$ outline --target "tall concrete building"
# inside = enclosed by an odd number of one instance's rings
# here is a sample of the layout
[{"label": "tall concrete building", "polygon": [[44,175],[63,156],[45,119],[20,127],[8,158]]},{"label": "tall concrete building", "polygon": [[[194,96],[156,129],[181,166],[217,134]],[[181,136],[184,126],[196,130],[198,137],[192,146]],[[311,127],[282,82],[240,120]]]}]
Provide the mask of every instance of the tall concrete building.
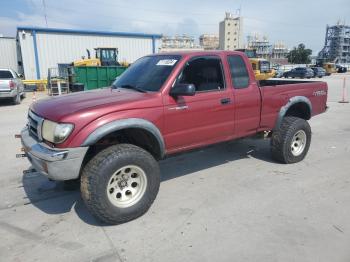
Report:
[{"label": "tall concrete building", "polygon": [[238,16],[234,16],[233,14],[226,12],[226,14],[225,18],[219,25],[219,48],[222,50],[234,50],[239,48],[243,48],[244,45],[243,40],[243,21],[242,17]]},{"label": "tall concrete building", "polygon": [[327,26],[326,31],[325,44],[323,50],[319,54],[319,58],[326,59],[326,60],[338,63],[350,63],[350,27],[343,24],[338,23],[337,25],[331,26]]},{"label": "tall concrete building", "polygon": [[219,48],[219,36],[215,34],[202,34],[201,36],[200,34],[199,40],[200,46],[204,48],[204,50],[215,50]]}]

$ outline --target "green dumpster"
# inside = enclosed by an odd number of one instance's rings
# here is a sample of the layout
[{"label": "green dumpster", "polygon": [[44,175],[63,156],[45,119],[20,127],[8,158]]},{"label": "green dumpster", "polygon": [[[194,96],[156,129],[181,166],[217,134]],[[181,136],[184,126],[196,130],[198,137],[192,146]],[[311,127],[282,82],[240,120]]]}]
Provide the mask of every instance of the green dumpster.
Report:
[{"label": "green dumpster", "polygon": [[90,90],[110,86],[116,77],[120,76],[126,69],[126,67],[118,66],[100,66],[96,67],[92,66],[82,66],[78,67],[70,67],[69,79],[70,85],[78,83],[84,84],[84,90]]}]

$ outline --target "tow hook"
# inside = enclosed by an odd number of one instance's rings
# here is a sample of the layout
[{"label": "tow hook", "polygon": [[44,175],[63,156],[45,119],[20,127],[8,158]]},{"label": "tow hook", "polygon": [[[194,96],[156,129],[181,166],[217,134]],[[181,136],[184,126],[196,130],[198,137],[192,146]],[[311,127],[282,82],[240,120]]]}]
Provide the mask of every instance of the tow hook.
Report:
[{"label": "tow hook", "polygon": [[25,152],[25,148],[24,149],[22,146],[21,151],[25,153],[17,154],[16,153],[16,158],[20,158],[27,157],[27,154]]},{"label": "tow hook", "polygon": [[27,174],[33,173],[37,171],[33,168],[29,168],[31,169],[25,170],[23,172],[24,175]]},{"label": "tow hook", "polygon": [[[20,158],[27,157],[27,154],[26,153],[22,153],[20,154],[16,154],[16,158]],[[21,138],[21,134],[15,134],[15,138]],[[22,147],[21,150],[23,152],[25,152],[25,148]]]}]

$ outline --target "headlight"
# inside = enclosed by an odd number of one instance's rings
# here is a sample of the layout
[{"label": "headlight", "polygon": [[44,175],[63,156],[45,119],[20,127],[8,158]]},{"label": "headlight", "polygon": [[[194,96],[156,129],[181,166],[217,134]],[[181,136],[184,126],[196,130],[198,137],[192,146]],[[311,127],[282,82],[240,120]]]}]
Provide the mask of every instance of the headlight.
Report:
[{"label": "headlight", "polygon": [[57,144],[64,142],[68,137],[72,131],[74,127],[74,125],[73,124],[69,124],[63,123],[65,124],[60,124],[53,122],[49,120],[44,120],[42,127],[42,137],[46,140],[52,143]]}]

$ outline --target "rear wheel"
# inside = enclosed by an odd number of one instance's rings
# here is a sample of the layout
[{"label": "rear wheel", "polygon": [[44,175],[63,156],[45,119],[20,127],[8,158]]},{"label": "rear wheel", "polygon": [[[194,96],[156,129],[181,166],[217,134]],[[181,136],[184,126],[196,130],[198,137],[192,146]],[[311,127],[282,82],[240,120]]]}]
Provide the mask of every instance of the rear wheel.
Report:
[{"label": "rear wheel", "polygon": [[88,209],[100,220],[108,224],[118,224],[126,222],[139,217],[147,211],[153,202],[158,192],[160,183],[160,172],[158,164],[154,158],[146,151],[136,146],[127,144],[120,144],[109,147],[97,154],[84,168],[81,178],[81,189],[82,197]]},{"label": "rear wheel", "polygon": [[271,153],[273,158],[278,161],[284,163],[295,163],[300,161],[304,159],[309,149],[311,140],[311,130],[310,126],[306,120],[300,118],[294,117],[285,117],[279,129],[273,132],[271,140]]}]

